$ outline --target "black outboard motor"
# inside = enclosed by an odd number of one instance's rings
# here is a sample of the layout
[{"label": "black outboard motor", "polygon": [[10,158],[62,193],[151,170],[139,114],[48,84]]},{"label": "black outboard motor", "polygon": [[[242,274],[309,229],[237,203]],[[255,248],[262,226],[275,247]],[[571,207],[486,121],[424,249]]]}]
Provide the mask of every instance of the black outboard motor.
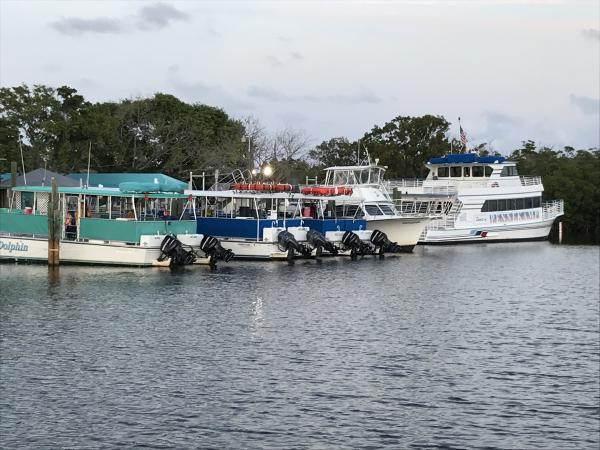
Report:
[{"label": "black outboard motor", "polygon": [[295,251],[305,256],[310,256],[311,250],[305,245],[297,242],[293,234],[287,231],[281,231],[278,235],[278,246],[281,251],[288,251],[288,260],[293,259]]},{"label": "black outboard motor", "polygon": [[384,252],[393,253],[401,253],[401,247],[396,243],[390,241],[386,234],[379,230],[374,230],[371,236],[370,240],[373,245],[377,248],[379,248],[379,255],[383,256]]},{"label": "black outboard motor", "polygon": [[332,255],[336,256],[338,253],[338,248],[331,242],[327,240],[323,234],[315,230],[310,229],[307,233],[307,241],[312,247],[316,249],[316,256],[320,258],[323,248]]},{"label": "black outboard motor", "polygon": [[200,244],[200,248],[209,258],[209,265],[215,268],[217,260],[228,262],[235,256],[233,252],[229,249],[224,249],[221,245],[218,239],[212,236],[206,235],[208,236],[204,236]]},{"label": "black outboard motor", "polygon": [[364,255],[371,254],[372,250],[368,244],[363,243],[357,234],[353,232],[348,230],[344,234],[342,238],[342,243],[346,248],[350,248],[351,252],[351,257],[354,258],[358,255]]},{"label": "black outboard motor", "polygon": [[160,246],[161,254],[158,259],[158,261],[163,261],[170,257],[170,267],[186,265],[192,264],[196,261],[197,257],[196,253],[192,249],[188,250],[185,250],[182,244],[174,235],[170,234],[165,236]]}]

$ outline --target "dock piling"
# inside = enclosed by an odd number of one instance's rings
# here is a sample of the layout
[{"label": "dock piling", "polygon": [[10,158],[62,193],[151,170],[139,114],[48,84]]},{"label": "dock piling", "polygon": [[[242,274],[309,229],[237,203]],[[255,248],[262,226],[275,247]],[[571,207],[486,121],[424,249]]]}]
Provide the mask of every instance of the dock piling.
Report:
[{"label": "dock piling", "polygon": [[59,199],[57,183],[53,176],[51,183],[51,192],[48,207],[48,266],[58,266],[60,259],[60,247],[61,225],[60,203]]}]

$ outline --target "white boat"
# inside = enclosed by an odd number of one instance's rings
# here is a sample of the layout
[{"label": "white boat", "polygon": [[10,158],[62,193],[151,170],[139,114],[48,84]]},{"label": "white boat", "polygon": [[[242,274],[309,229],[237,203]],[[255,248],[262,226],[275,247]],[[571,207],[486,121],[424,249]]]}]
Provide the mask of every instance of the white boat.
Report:
[{"label": "white boat", "polygon": [[422,211],[417,210],[406,213],[397,209],[391,196],[383,181],[386,167],[378,165],[377,159],[373,165],[369,160],[368,164],[352,166],[336,166],[326,168],[325,187],[345,186],[352,188],[352,193],[349,198],[336,201],[336,216],[340,218],[358,218],[366,220],[368,229],[376,229],[385,233],[389,239],[399,245],[403,252],[411,252],[418,241],[424,229],[434,216],[430,210]]},{"label": "white boat", "polygon": [[[68,263],[140,266],[167,266],[177,261],[179,257],[187,257],[186,263],[204,264],[213,263],[218,256],[200,249],[209,242],[196,232],[196,217],[187,217],[184,213],[176,217],[169,215],[174,208],[191,211],[189,198],[181,194],[160,192],[142,193],[127,193],[115,188],[92,188],[60,187],[58,191],[59,199],[60,242],[59,261]],[[48,262],[48,210],[51,188],[47,186],[13,188],[9,208],[0,208],[0,260]],[[166,236],[176,236],[177,243],[171,237]]]},{"label": "white boat", "polygon": [[425,180],[398,180],[389,182],[389,186],[409,198],[413,195],[428,194],[440,194],[457,195],[449,212],[445,217],[432,220],[421,235],[419,242],[425,244],[435,244],[532,240],[543,240],[547,239],[555,219],[564,214],[564,204],[562,200],[542,202],[543,185],[540,177],[518,175],[516,163],[499,156],[488,156],[480,157],[475,154],[453,154],[442,157],[432,158],[426,165],[429,171]]},{"label": "white boat", "polygon": [[285,259],[304,258],[325,255],[334,255],[352,254],[353,249],[342,241],[346,232],[352,232],[360,241],[360,251],[368,253],[381,252],[382,246],[374,244],[371,239],[373,231],[366,229],[366,222],[359,218],[336,218],[329,204],[339,201],[346,196],[312,196],[294,192],[291,185],[256,182],[243,182],[227,183],[225,189],[202,190],[186,189],[185,194],[191,196],[197,206],[197,231],[204,234],[209,234],[218,238],[222,247],[234,253],[236,258],[245,259]]}]

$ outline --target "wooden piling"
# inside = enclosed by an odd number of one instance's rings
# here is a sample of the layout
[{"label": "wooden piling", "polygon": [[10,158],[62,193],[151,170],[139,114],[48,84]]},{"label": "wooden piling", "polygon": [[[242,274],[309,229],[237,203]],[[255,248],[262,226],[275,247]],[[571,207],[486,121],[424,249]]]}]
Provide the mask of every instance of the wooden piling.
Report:
[{"label": "wooden piling", "polygon": [[558,224],[558,241],[560,245],[562,243],[563,233],[563,225],[561,221],[559,221]]},{"label": "wooden piling", "polygon": [[57,183],[53,176],[51,183],[51,192],[47,212],[48,210],[48,266],[58,266],[60,259],[59,255],[60,251],[60,240],[62,228],[60,209],[60,204]]}]

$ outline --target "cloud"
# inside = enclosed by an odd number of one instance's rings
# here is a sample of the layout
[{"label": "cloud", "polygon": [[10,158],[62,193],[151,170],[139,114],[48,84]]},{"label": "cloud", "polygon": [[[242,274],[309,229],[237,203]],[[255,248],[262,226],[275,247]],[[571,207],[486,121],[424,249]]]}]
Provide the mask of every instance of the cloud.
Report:
[{"label": "cloud", "polygon": [[119,20],[105,17],[100,17],[93,19],[69,18],[63,18],[51,23],[50,25],[61,34],[72,36],[78,36],[87,33],[112,34],[125,32],[125,28]]},{"label": "cloud", "polygon": [[304,58],[302,54],[301,53],[297,51],[294,51],[290,53],[291,58],[297,60],[302,60]]},{"label": "cloud", "polygon": [[283,66],[283,63],[280,59],[275,56],[271,55],[267,55],[266,58],[266,60],[270,63],[272,67],[277,68]]},{"label": "cloud", "polygon": [[139,28],[145,30],[165,28],[172,21],[185,21],[189,20],[189,15],[181,11],[170,5],[163,3],[156,3],[152,5],[142,7],[139,12],[138,25]]},{"label": "cloud", "polygon": [[572,105],[576,106],[583,114],[590,115],[595,115],[600,114],[600,99],[584,96],[579,96],[571,94],[569,98]]},{"label": "cloud", "polygon": [[383,101],[380,97],[370,91],[363,89],[351,94],[334,94],[323,96],[317,96],[309,94],[299,95],[290,94],[267,87],[255,86],[250,86],[247,91],[248,96],[272,102],[294,102],[301,101],[311,103],[357,104],[362,103],[374,104]]},{"label": "cloud", "polygon": [[90,19],[77,18],[73,17],[69,18],[63,18],[50,24],[53,28],[62,34],[70,36],[79,36],[87,33],[110,34],[116,34],[123,33],[132,28],[133,24],[129,23],[131,21],[136,22],[138,28],[146,31],[156,29],[162,29],[166,27],[173,21],[185,21],[189,20],[189,15],[177,9],[170,5],[162,3],[156,3],[141,8],[137,14],[128,20],[124,21],[117,19],[105,17],[101,17]]},{"label": "cloud", "polygon": [[581,33],[584,38],[592,40],[596,40],[600,41],[600,31],[599,29],[589,28],[590,29],[585,29],[581,30]]}]

